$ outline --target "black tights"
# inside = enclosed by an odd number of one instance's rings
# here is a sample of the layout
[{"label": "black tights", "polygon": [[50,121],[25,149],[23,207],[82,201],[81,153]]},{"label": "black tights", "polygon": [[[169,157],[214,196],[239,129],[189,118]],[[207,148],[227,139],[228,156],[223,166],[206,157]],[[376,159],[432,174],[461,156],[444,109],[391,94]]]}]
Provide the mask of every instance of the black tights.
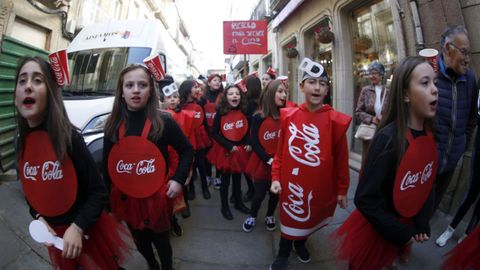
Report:
[{"label": "black tights", "polygon": [[290,240],[283,237],[281,237],[280,240],[279,247],[279,251],[278,256],[281,257],[285,257],[285,258],[289,257],[290,253],[292,249],[292,244],[296,247],[304,246],[307,240],[308,239],[298,240]]},{"label": "black tights", "polygon": [[172,248],[170,244],[169,237],[169,231],[161,232],[155,232],[149,229],[138,230],[130,228],[130,231],[135,241],[136,246],[138,250],[142,255],[146,259],[150,269],[159,269],[157,261],[154,254],[152,244],[155,246],[161,262],[162,270],[172,270]]},{"label": "black tights", "polygon": [[[195,172],[197,168],[199,173],[201,181],[202,190],[204,190],[208,187],[206,179],[207,174],[207,170],[206,161],[207,163],[206,156],[206,149],[198,149],[195,153],[195,158],[193,168]],[[189,185],[190,188],[194,189],[193,176],[192,179]]]},{"label": "black tights", "polygon": [[251,216],[253,217],[257,217],[258,211],[265,197],[267,192],[269,193],[269,198],[267,211],[266,216],[273,216],[273,214],[277,205],[278,201],[278,195],[270,192],[269,189],[270,189],[271,181],[263,180],[259,181],[254,182],[254,189],[255,191],[251,206]]},{"label": "black tights", "polygon": [[[472,205],[476,200],[480,191],[480,168],[479,164],[480,158],[480,137],[477,133],[475,153],[472,160],[472,164],[473,171],[470,182],[470,186],[466,197],[462,203],[450,225],[451,227],[456,228],[467,212]],[[475,208],[473,214],[467,228],[466,233],[468,234],[475,228],[479,221],[480,213],[480,199]]]},{"label": "black tights", "polygon": [[229,209],[228,200],[228,190],[230,183],[230,177],[232,178],[233,186],[233,195],[235,200],[235,204],[239,204],[242,202],[241,199],[241,192],[240,188],[241,182],[240,183],[241,178],[241,174],[237,173],[232,174],[230,173],[223,173],[222,171],[221,178],[221,184],[220,189],[221,203],[222,209]]}]

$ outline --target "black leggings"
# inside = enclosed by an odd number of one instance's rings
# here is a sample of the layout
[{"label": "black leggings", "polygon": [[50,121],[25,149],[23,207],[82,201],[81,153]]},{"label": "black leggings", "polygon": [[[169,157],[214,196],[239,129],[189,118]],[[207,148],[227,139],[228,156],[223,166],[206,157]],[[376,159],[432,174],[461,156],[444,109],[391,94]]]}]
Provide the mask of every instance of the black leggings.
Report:
[{"label": "black leggings", "polygon": [[147,261],[148,264],[151,269],[158,269],[158,263],[154,255],[152,244],[154,245],[156,249],[161,262],[161,270],[171,270],[173,266],[172,257],[172,248],[170,244],[169,237],[169,231],[161,232],[155,232],[149,229],[138,230],[130,228],[130,231],[135,241],[136,246],[138,250]]},{"label": "black leggings", "polygon": [[241,182],[240,183],[241,178],[241,174],[237,173],[232,174],[230,173],[223,173],[222,171],[221,176],[221,184],[220,189],[221,203],[222,209],[229,209],[228,200],[228,190],[230,183],[230,177],[232,178],[233,186],[233,195],[235,200],[235,204],[237,204],[241,203],[241,192],[240,188]]},{"label": "black leggings", "polygon": [[289,257],[290,253],[292,249],[292,243],[296,247],[304,246],[307,240],[308,239],[298,240],[290,240],[283,237],[281,237],[280,240],[279,247],[279,251],[278,256],[286,258]]},{"label": "black leggings", "polygon": [[253,217],[257,217],[258,211],[265,197],[267,192],[269,193],[269,198],[267,211],[266,216],[273,216],[273,214],[277,205],[278,201],[278,195],[270,192],[269,189],[270,189],[271,181],[266,180],[263,180],[259,181],[255,181],[254,184],[254,189],[255,191],[251,206],[251,216]]},{"label": "black leggings", "polygon": [[[206,178],[207,174],[207,170],[206,163],[207,162],[206,155],[206,149],[197,149],[195,153],[195,157],[194,164],[193,166],[194,170],[198,169],[201,181],[202,189],[203,190],[206,188],[208,188]],[[193,187],[193,176],[192,179],[190,183],[190,187]]]},{"label": "black leggings", "polygon": [[[472,205],[476,200],[480,191],[480,164],[478,164],[480,160],[480,137],[477,133],[475,152],[472,161],[472,166],[473,170],[472,175],[470,179],[470,184],[468,192],[465,198],[450,225],[451,227],[456,228],[467,212]],[[470,233],[476,226],[478,224],[480,213],[480,200],[475,207],[471,220],[467,228],[466,233]]]}]

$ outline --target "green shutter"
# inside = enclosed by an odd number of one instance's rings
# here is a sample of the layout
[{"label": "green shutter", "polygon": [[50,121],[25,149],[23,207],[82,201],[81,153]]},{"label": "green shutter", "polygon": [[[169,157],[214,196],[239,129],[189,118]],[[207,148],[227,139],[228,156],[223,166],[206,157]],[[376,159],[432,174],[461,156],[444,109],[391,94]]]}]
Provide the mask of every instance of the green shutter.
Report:
[{"label": "green shutter", "polygon": [[4,35],[1,41],[0,54],[0,170],[5,171],[13,168],[15,161],[14,139],[16,135],[16,125],[14,115],[15,110],[13,100],[14,82],[17,65],[20,59],[25,56],[41,56],[47,58],[49,52],[39,49],[25,43]]}]

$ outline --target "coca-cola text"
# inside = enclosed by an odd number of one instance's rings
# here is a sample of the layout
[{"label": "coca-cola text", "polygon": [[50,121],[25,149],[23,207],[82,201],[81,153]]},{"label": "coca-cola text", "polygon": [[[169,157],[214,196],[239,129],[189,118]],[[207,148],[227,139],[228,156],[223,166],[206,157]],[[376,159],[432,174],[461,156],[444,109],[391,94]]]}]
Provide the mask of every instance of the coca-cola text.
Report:
[{"label": "coca-cola text", "polygon": [[288,200],[287,202],[283,202],[282,205],[283,210],[293,219],[299,222],[304,222],[310,219],[311,213],[311,201],[313,197],[312,191],[309,192],[306,204],[305,205],[304,198],[304,189],[298,184],[294,184],[289,181],[288,187],[290,194],[287,196]]},{"label": "coca-cola text", "polygon": [[404,191],[405,190],[411,188],[415,188],[420,179],[420,184],[423,184],[427,182],[432,175],[432,170],[434,161],[432,161],[427,164],[426,165],[423,170],[416,173],[412,173],[411,171],[408,171],[403,178],[401,183],[400,186],[400,190]]},{"label": "coca-cola text", "polygon": [[[303,131],[300,131],[294,123],[290,121],[289,130],[291,135],[288,141],[288,149],[290,154],[294,159],[302,164],[312,167],[316,167],[320,165],[320,157],[317,155],[320,153],[320,149],[318,145],[320,141],[319,139],[320,137],[319,132],[317,127],[312,123],[308,125],[302,123]],[[303,150],[299,147],[294,145],[295,139],[298,139],[305,142],[303,145]]]}]

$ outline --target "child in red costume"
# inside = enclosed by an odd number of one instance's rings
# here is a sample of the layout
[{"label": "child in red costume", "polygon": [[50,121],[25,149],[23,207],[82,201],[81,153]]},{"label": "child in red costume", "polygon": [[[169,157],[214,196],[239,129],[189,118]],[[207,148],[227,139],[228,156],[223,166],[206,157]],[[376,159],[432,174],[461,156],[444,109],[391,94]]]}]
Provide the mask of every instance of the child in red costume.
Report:
[{"label": "child in red costume", "polygon": [[433,209],[433,196],[432,188],[436,173],[438,159],[432,129],[432,125],[438,99],[438,91],[435,85],[435,71],[425,59],[417,56],[405,58],[395,69],[391,86],[391,97],[388,109],[378,127],[368,152],[364,168],[359,180],[354,201],[357,208],[332,236],[338,240],[337,257],[348,262],[349,268],[355,270],[379,270],[385,267],[392,267],[397,257],[405,262],[411,249],[411,244],[415,241],[420,243],[429,240],[430,232],[429,219]]},{"label": "child in red costume", "polygon": [[[194,111],[182,110],[179,105],[180,101],[180,97],[178,92],[178,88],[171,76],[166,76],[163,80],[159,81],[158,85],[160,89],[160,99],[165,106],[165,111],[169,113],[177,123],[185,135],[193,146],[195,145],[194,130]],[[172,207],[172,220],[171,218],[172,231],[178,236],[182,235],[183,231],[175,215],[180,212],[184,218],[190,217],[190,209],[188,201],[185,196],[188,185],[191,180],[192,169],[190,169],[188,178],[183,186],[182,192],[174,199]],[[169,157],[169,161],[170,165],[168,173],[169,177],[173,175],[177,169],[179,159],[178,155],[172,147],[168,147]]]},{"label": "child in red costume", "polygon": [[53,269],[118,269],[128,251],[128,247],[123,240],[130,237],[127,228],[115,221],[115,219],[103,211],[108,198],[106,189],[82,137],[70,122],[66,114],[60,90],[54,80],[54,76],[48,63],[40,57],[29,57],[21,62],[17,71],[14,98],[18,113],[17,118],[19,133],[19,174],[26,199],[33,217],[45,223],[51,233],[64,239],[64,247],[62,251],[50,245],[48,249]]},{"label": "child in red costume", "polygon": [[[256,224],[256,219],[258,211],[265,197],[266,193],[270,190],[271,180],[271,166],[280,134],[280,108],[285,107],[286,95],[286,88],[280,80],[274,80],[269,82],[266,88],[262,93],[260,99],[260,108],[253,115],[251,119],[251,139],[253,152],[247,164],[246,172],[253,180],[255,186],[251,209],[251,215],[243,222],[243,231],[250,232]],[[268,207],[265,219],[265,225],[267,230],[272,231],[276,230],[276,221],[273,215],[278,201],[278,195],[268,192],[270,195],[268,203]]]},{"label": "child in red costume", "polygon": [[[111,194],[111,210],[120,219],[125,220],[134,238],[139,252],[145,257],[150,269],[159,269],[159,264],[155,258],[152,245],[154,245],[160,258],[162,270],[171,270],[173,265],[172,252],[169,237],[171,210],[171,200],[177,197],[181,192],[193,160],[193,148],[179,126],[167,113],[159,112],[159,103],[150,71],[144,65],[132,64],[123,69],[119,76],[112,112],[105,125],[104,154],[104,180],[112,183]],[[169,172],[169,146],[173,147],[179,158],[177,168],[172,176]]]},{"label": "child in red costume", "polygon": [[[179,107],[186,111],[194,111],[194,129],[195,147],[195,159],[193,168],[194,170],[198,169],[200,177],[202,190],[203,198],[207,200],[211,198],[211,196],[207,182],[205,152],[211,144],[211,141],[205,127],[205,115],[202,107],[196,103],[201,93],[201,87],[196,80],[186,80],[179,86],[180,103]],[[188,199],[193,200],[195,197],[195,190],[193,181],[190,181],[188,195]]]},{"label": "child in red costume", "polygon": [[[212,131],[213,121],[216,114],[216,106],[220,99],[220,98],[224,91],[224,88],[222,82],[222,76],[219,74],[214,73],[214,74],[209,75],[207,79],[204,93],[199,100],[198,103],[204,109],[205,115],[205,119],[204,123],[211,140],[212,138]],[[220,174],[217,169],[215,178],[212,177],[212,165],[205,157],[208,150],[203,153],[201,153],[204,157],[206,169],[206,177],[208,182],[213,183],[215,189],[220,189]],[[212,144],[216,143],[213,139]]]},{"label": "child in red costume", "polygon": [[312,233],[328,224],[332,217],[337,204],[344,209],[347,205],[346,195],[349,184],[348,150],[346,132],[351,121],[351,117],[339,112],[334,111],[329,105],[324,105],[323,100],[329,89],[329,79],[322,65],[305,58],[299,67],[304,73],[300,85],[300,90],[305,96],[305,103],[298,107],[287,108],[281,109],[281,125],[280,138],[272,166],[272,179],[271,192],[280,194],[280,211],[281,233],[280,246],[278,256],[270,266],[270,270],[285,269],[293,243],[300,262],[306,263],[310,261],[310,255],[305,245],[306,240]]},{"label": "child in red costume", "polygon": [[217,106],[217,111],[212,128],[212,137],[216,142],[206,156],[212,164],[221,172],[221,185],[220,189],[221,201],[221,212],[225,219],[232,220],[233,216],[228,205],[228,189],[230,182],[230,175],[233,182],[233,192],[235,203],[235,208],[243,213],[249,214],[249,209],[243,204],[241,196],[240,185],[241,173],[245,172],[245,167],[249,157],[251,147],[248,143],[249,125],[247,117],[243,111],[245,107],[246,100],[239,88],[233,85],[225,88],[225,92]]}]

